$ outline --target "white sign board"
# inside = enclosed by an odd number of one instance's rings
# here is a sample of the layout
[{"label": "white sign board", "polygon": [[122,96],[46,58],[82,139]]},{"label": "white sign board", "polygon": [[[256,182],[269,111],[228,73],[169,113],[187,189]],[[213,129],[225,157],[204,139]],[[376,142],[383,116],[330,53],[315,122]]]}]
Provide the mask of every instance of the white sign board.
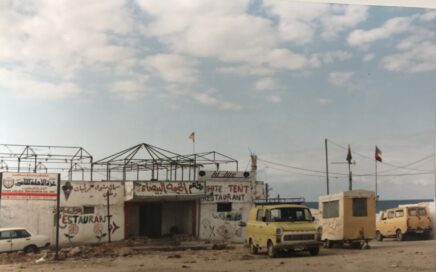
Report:
[{"label": "white sign board", "polygon": [[56,200],[57,194],[57,174],[37,173],[8,173],[4,172],[6,173],[2,173],[0,196],[3,199],[41,199]]}]

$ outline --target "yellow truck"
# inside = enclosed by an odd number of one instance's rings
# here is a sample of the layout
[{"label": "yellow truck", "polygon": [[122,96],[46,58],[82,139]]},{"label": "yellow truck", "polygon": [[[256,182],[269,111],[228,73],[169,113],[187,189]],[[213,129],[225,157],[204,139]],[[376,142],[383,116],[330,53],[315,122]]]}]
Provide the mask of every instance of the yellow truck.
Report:
[{"label": "yellow truck", "polygon": [[275,257],[282,251],[307,250],[313,257],[319,254],[321,232],[317,228],[309,208],[302,204],[305,199],[276,199],[265,201],[259,200],[249,212],[247,223],[241,222],[240,226],[246,226],[245,238],[245,242],[252,254],[256,254],[261,250],[266,249],[269,257]]},{"label": "yellow truck", "polygon": [[432,224],[428,212],[425,207],[415,206],[403,206],[401,207],[389,209],[382,212],[380,219],[377,223],[376,238],[378,241],[382,241],[384,237],[394,237],[400,241],[404,240],[406,235],[413,234],[421,235],[429,240],[432,229]]},{"label": "yellow truck", "polygon": [[368,247],[368,242],[375,238],[376,222],[376,206],[375,193],[371,191],[361,190],[353,190],[319,197],[319,208],[321,217],[319,221],[322,228],[322,240],[326,248],[332,248],[335,244],[342,245],[346,243],[356,248]]}]

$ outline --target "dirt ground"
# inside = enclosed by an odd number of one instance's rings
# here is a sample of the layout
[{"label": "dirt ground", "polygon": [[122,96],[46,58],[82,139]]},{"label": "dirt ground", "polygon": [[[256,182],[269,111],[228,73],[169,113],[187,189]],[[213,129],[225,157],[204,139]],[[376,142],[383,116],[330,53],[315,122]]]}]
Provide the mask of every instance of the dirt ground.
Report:
[{"label": "dirt ground", "polygon": [[[67,272],[74,271],[108,272],[129,271],[154,271],[159,272],[182,271],[247,271],[251,272],[262,271],[352,271],[393,271],[397,272],[408,271],[436,271],[436,240],[418,241],[402,241],[386,240],[382,242],[370,242],[371,249],[349,249],[345,248],[321,249],[319,256],[313,257],[304,252],[298,252],[288,256],[271,259],[264,253],[252,255],[241,245],[233,245],[226,249],[208,249],[200,248],[196,250],[188,249],[181,250],[161,251],[153,249],[139,251],[125,245],[103,245],[90,248],[82,248],[81,253],[67,257],[62,261],[53,261],[49,260],[52,253],[25,254],[9,253],[0,254],[0,271],[30,271],[34,272],[61,271]],[[44,255],[46,259],[39,263],[34,263]]]}]

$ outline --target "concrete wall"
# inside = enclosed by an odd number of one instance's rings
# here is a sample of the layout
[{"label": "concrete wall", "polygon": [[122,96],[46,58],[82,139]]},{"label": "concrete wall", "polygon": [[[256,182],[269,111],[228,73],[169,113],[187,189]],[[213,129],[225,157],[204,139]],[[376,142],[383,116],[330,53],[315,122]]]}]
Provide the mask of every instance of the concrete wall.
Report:
[{"label": "concrete wall", "polygon": [[[111,241],[122,240],[124,237],[124,185],[120,182],[94,182],[74,181],[69,183],[61,182],[61,188],[60,201],[61,211],[59,225],[60,229],[59,236],[61,245],[72,243],[91,243],[104,242],[108,241],[110,231]],[[56,223],[55,225],[56,204],[56,200],[20,199],[2,199],[0,205],[0,227],[24,227],[35,234],[40,234],[48,236],[52,244],[55,244]],[[110,197],[110,217],[108,217],[106,195],[109,190]],[[89,207],[88,211],[83,207]]]},{"label": "concrete wall", "polygon": [[[240,221],[247,221],[248,213],[253,204],[253,200],[257,197],[261,198],[263,194],[263,186],[258,186],[254,175],[244,176],[242,172],[216,172],[212,173],[208,173],[203,177],[198,178],[206,181],[206,192],[207,196],[201,200],[200,207],[200,218],[199,235],[200,239],[213,240],[222,240],[230,242],[243,242],[245,237],[244,228],[238,226]],[[218,203],[231,203],[231,210],[227,211],[218,211]]]}]

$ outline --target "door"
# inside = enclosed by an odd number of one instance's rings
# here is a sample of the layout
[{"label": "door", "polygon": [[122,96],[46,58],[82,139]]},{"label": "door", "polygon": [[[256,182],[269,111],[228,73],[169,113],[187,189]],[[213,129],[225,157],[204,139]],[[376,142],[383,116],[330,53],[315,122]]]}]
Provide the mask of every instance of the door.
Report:
[{"label": "door", "polygon": [[23,230],[14,230],[12,234],[12,242],[11,244],[12,250],[22,250],[28,245],[32,244],[31,237],[31,236],[27,231]]},{"label": "door", "polygon": [[12,251],[10,250],[12,250],[11,235],[12,237],[11,232],[13,231],[1,231],[0,234],[0,252]]},{"label": "door", "polygon": [[143,236],[155,238],[161,236],[162,222],[162,203],[148,203],[140,206],[139,214],[140,218],[139,226],[140,228],[139,232],[140,236]]}]

